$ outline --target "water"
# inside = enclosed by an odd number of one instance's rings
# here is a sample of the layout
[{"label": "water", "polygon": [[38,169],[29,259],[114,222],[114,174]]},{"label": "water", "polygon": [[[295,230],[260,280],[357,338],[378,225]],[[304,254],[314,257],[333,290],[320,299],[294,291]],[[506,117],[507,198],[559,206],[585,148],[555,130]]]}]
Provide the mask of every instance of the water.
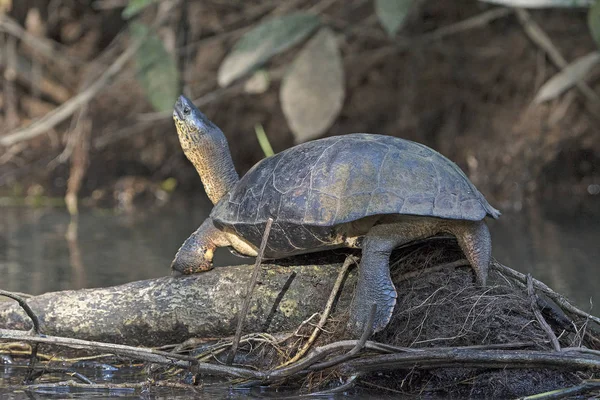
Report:
[{"label": "water", "polygon": [[[152,212],[130,216],[99,210],[84,210],[80,216],[77,242],[70,242],[65,239],[70,220],[66,210],[59,209],[0,208],[0,289],[37,294],[52,291],[116,285],[136,280],[160,277],[169,274],[169,265],[179,246],[200,224],[207,216],[210,205],[201,201],[194,203],[177,203]],[[588,309],[600,286],[600,247],[598,243],[600,228],[600,216],[547,216],[541,211],[530,211],[516,214],[504,214],[498,221],[489,221],[493,242],[493,254],[501,262],[524,273],[529,273],[571,298],[581,307]],[[220,249],[214,261],[217,266],[252,262],[252,259],[235,257],[225,249]]]}]

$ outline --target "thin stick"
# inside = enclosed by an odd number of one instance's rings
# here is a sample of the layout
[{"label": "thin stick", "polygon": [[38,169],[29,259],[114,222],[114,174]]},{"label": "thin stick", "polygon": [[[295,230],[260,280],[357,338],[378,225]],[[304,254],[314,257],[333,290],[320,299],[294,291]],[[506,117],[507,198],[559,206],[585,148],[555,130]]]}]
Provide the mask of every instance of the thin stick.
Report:
[{"label": "thin stick", "polygon": [[[29,332],[29,334],[41,335],[40,328],[39,320],[37,316],[28,304],[25,299],[13,293],[4,290],[0,290],[0,295],[10,298],[17,301],[19,305],[25,312],[32,322],[32,328]],[[28,369],[26,374],[25,383],[33,382],[34,376],[34,371],[36,363],[37,363],[38,343],[34,343],[31,347],[31,352],[29,360]]]},{"label": "thin stick", "polygon": [[249,369],[204,363],[199,363],[193,356],[180,355],[172,353],[145,348],[76,339],[45,335],[41,336],[32,336],[26,332],[16,330],[0,329],[0,340],[12,340],[61,346],[79,349],[107,352],[117,355],[133,358],[154,363],[185,368],[194,367],[196,372],[211,374],[217,376],[230,376],[240,378],[263,379],[266,374]]},{"label": "thin stick", "polygon": [[251,280],[239,315],[238,322],[230,353],[227,359],[227,365],[231,365],[235,357],[242,333],[243,324],[247,315],[249,308],[251,297],[259,275],[260,267],[266,246],[273,221],[273,219],[269,218],[266,223],[259,251],[255,263]]},{"label": "thin stick", "polygon": [[395,282],[400,282],[414,278],[425,274],[430,273],[436,272],[442,270],[467,266],[471,266],[467,259],[461,259],[451,262],[445,263],[431,267],[408,272],[401,275]]},{"label": "thin stick", "polygon": [[295,356],[280,366],[281,367],[288,365],[300,359],[311,347],[319,336],[329,316],[336,298],[349,268],[351,264],[356,263],[357,260],[355,256],[348,255],[345,260],[341,268],[328,300],[325,308],[317,325],[308,340],[300,350],[295,355]]},{"label": "thin stick", "polygon": [[70,376],[77,379],[83,383],[88,385],[94,383],[88,378],[84,375],[78,372],[71,368],[53,368],[45,366],[42,370],[39,370],[32,374],[26,381],[26,383],[33,383],[37,379],[44,375],[58,373]]},{"label": "thin stick", "polygon": [[372,334],[373,330],[374,319],[377,308],[377,304],[373,303],[371,307],[367,323],[361,337],[354,347],[347,353],[322,363],[314,365],[308,369],[315,370],[325,369],[332,366],[340,364],[352,358],[362,350],[365,346],[368,339]]},{"label": "thin stick", "polygon": [[350,374],[413,368],[424,370],[439,368],[497,368],[501,369],[536,368],[589,369],[600,370],[600,358],[592,358],[587,355],[583,357],[552,351],[521,350],[517,351],[491,350],[466,350],[452,349],[448,350],[428,349],[426,351],[383,355],[353,359],[341,367],[340,373]]},{"label": "thin stick", "polygon": [[[553,300],[563,309],[581,317],[589,319],[600,324],[600,318],[590,314],[574,306],[562,295],[554,291],[542,282],[532,278],[532,281],[535,288],[541,291]],[[519,281],[525,286],[527,281],[526,275],[512,269],[500,263],[496,260],[492,260],[491,267],[497,271]]]},{"label": "thin stick", "polygon": [[360,376],[360,374],[355,374],[351,376],[341,385],[331,389],[312,393],[308,394],[307,397],[319,397],[338,393],[342,393],[350,389],[355,385],[356,381]]},{"label": "thin stick", "polygon": [[32,322],[32,332],[40,336],[40,327],[39,320],[37,316],[24,298],[12,292],[5,291],[0,289],[0,295],[3,296],[8,297],[12,299],[17,301],[19,305],[25,312]]},{"label": "thin stick", "polygon": [[543,329],[546,333],[556,351],[561,351],[561,347],[556,336],[542,315],[537,305],[536,296],[534,291],[533,282],[531,274],[527,274],[527,289],[528,295],[530,299],[531,307],[533,311],[538,322]]},{"label": "thin stick", "polygon": [[581,384],[567,388],[562,389],[554,390],[547,392],[524,397],[521,399],[526,400],[544,400],[553,399],[576,398],[581,398],[577,395],[582,395],[587,392],[600,389],[600,380],[584,380]]}]

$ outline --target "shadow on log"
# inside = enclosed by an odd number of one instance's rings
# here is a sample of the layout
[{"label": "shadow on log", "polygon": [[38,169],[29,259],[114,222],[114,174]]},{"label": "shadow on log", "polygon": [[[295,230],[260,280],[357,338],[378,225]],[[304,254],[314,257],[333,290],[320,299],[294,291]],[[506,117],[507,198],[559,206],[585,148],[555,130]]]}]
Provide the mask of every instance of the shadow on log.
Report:
[{"label": "shadow on log", "polygon": [[[137,355],[132,347],[117,346],[110,352],[104,344],[101,351],[191,371],[197,383],[207,375],[235,378],[247,379],[234,384],[245,387],[260,385],[289,385],[304,391],[346,391],[355,385],[393,392],[478,397],[510,398],[561,389],[568,393],[590,393],[598,388],[595,380],[600,364],[600,343],[597,327],[599,319],[578,309],[542,283],[494,262],[487,287],[474,285],[472,274],[455,242],[445,239],[397,250],[392,257],[391,275],[399,294],[398,302],[389,326],[369,340],[347,340],[344,329],[355,280],[355,271],[349,272],[336,295],[333,311],[317,340],[309,339],[335,285],[342,275],[338,273],[344,255],[308,255],[270,265],[263,265],[252,299],[244,328],[244,336],[232,367],[221,365],[227,360],[240,309],[252,272],[252,266],[225,267],[194,276],[148,280],[114,287],[50,293],[30,298],[28,303],[39,318],[42,334],[123,344],[151,346],[182,343],[169,353],[146,349]],[[30,329],[30,320],[17,304],[0,303],[0,335],[0,339],[24,340],[14,330]],[[55,338],[38,337],[29,341],[40,343],[57,343]],[[308,353],[293,357],[310,342]]]}]

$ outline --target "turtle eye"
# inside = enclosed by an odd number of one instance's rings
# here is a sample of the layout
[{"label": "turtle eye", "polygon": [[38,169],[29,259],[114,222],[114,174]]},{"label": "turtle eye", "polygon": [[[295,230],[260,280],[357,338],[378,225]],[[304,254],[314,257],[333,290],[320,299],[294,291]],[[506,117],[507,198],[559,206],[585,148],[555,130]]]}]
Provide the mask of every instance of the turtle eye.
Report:
[{"label": "turtle eye", "polygon": [[184,115],[187,116],[191,113],[191,111],[190,107],[188,107],[186,106],[183,110]]}]

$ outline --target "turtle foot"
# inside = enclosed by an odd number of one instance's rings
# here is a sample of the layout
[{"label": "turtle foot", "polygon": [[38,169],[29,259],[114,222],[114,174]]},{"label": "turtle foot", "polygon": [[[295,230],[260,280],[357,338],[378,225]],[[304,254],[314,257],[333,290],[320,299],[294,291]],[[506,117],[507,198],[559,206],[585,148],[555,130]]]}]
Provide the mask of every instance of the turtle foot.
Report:
[{"label": "turtle foot", "polygon": [[[384,329],[390,321],[396,302],[397,296],[396,290],[391,281],[388,282],[370,290],[360,290],[370,288],[361,288],[360,283],[350,309],[350,315],[347,328],[353,338],[358,338],[362,336],[366,329],[370,329],[372,334]],[[372,326],[368,326],[373,304],[377,305],[373,319]]]}]

